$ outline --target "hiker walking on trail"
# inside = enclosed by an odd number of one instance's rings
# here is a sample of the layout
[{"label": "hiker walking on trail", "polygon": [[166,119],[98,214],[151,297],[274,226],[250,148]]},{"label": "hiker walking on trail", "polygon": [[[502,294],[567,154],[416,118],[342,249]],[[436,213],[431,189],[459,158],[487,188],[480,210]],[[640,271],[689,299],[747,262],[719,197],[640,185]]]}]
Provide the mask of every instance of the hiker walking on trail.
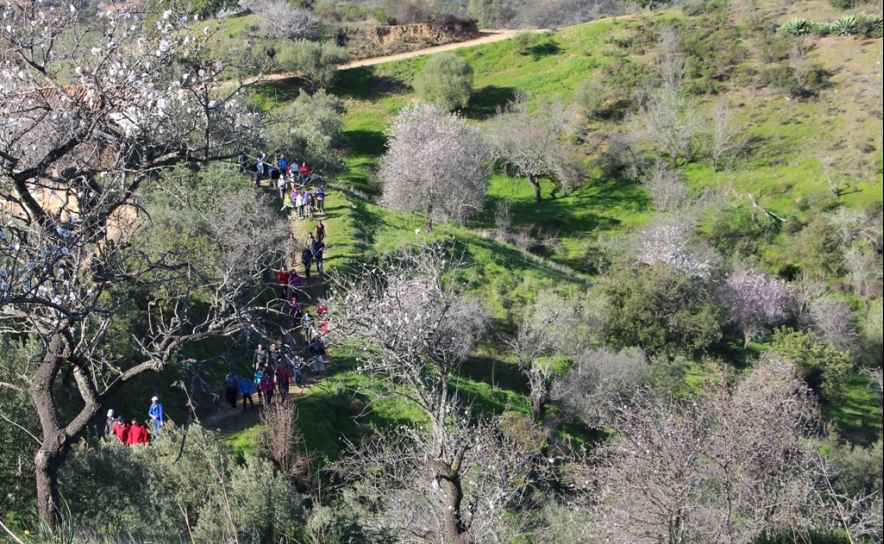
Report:
[{"label": "hiker walking on trail", "polygon": [[148,430],[144,423],[136,418],[133,418],[128,432],[126,444],[130,446],[141,444],[149,444],[150,438]]},{"label": "hiker walking on trail", "polygon": [[295,191],[295,206],[297,209],[298,215],[298,219],[301,220],[305,219],[304,208],[305,204],[302,192]]},{"label": "hiker walking on trail", "polygon": [[310,342],[309,349],[312,356],[313,366],[314,373],[326,376],[328,375],[325,360],[326,350],[319,336],[315,336]]},{"label": "hiker walking on trail", "polygon": [[308,281],[310,278],[310,270],[312,259],[312,253],[310,247],[305,247],[301,254],[301,261],[304,267],[305,273],[305,277]]},{"label": "hiker walking on trail", "polygon": [[292,216],[294,211],[294,203],[291,197],[291,193],[285,193],[283,199],[283,205],[280,211],[284,211],[288,220],[292,220]]},{"label": "hiker walking on trail", "polygon": [[321,213],[324,214],[324,198],[325,200],[324,190],[320,187],[316,187],[313,191],[313,195],[315,202],[316,209],[317,213]]},{"label": "hiker walking on trail", "polygon": [[128,443],[128,437],[130,429],[130,425],[127,423],[122,415],[121,415],[116,418],[113,424],[112,429],[113,434],[119,439],[121,443],[126,444]]},{"label": "hiker walking on trail", "polygon": [[254,383],[245,377],[241,377],[239,381],[238,389],[242,397],[243,409],[243,413],[246,413],[246,406],[247,402],[254,410],[254,403],[252,398],[255,388]]},{"label": "hiker walking on trail", "polygon": [[231,370],[229,369],[224,383],[225,387],[225,397],[227,401],[235,411],[239,386],[239,377]]},{"label": "hiker walking on trail", "polygon": [[264,376],[264,368],[267,366],[263,362],[256,370],[253,377],[253,381],[254,387],[258,394],[259,404],[263,404],[263,390],[260,386],[261,381]]},{"label": "hiker walking on trail", "polygon": [[316,224],[315,231],[315,240],[320,242],[324,242],[325,237],[326,233],[325,225],[323,224],[322,220],[318,220]]},{"label": "hiker walking on trail", "polygon": [[276,275],[277,280],[281,287],[281,298],[287,299],[290,295],[289,290],[289,285],[290,275],[285,265],[282,265],[280,269]]},{"label": "hiker walking on trail", "polygon": [[309,168],[307,167],[306,162],[302,162],[301,167],[300,165],[299,172],[300,178],[302,183],[305,183],[307,179],[310,172]]},{"label": "hiker walking on trail", "polygon": [[298,388],[303,388],[303,372],[302,374],[303,363],[301,359],[295,354],[293,362],[293,370],[295,383]]},{"label": "hiker walking on trail", "polygon": [[286,259],[291,267],[294,268],[296,264],[298,254],[300,247],[299,243],[294,233],[290,233],[288,238],[286,242],[285,253],[286,251]]},{"label": "hiker walking on trail", "polygon": [[165,416],[163,406],[156,395],[151,398],[151,405],[149,409],[148,414],[154,425],[155,435],[158,439],[160,435],[160,430],[164,425]]},{"label": "hiker walking on trail", "polygon": [[317,272],[321,277],[324,273],[324,259],[323,252],[325,245],[324,243],[317,239],[313,244],[312,249],[313,260],[315,263]]},{"label": "hiker walking on trail", "polygon": [[280,395],[280,399],[284,402],[286,401],[290,385],[291,377],[291,372],[287,364],[280,364],[276,371],[277,385],[278,391]]},{"label": "hiker walking on trail", "polygon": [[266,402],[266,406],[271,405],[275,387],[272,375],[265,367],[263,375],[260,382],[258,386],[263,392]]},{"label": "hiker walking on trail", "polygon": [[264,347],[262,343],[258,343],[254,355],[253,360],[254,366],[256,370],[260,369],[263,365],[267,363],[268,359],[268,352]]},{"label": "hiker walking on trail", "polygon": [[113,428],[116,422],[115,412],[111,408],[107,413],[106,419],[105,430],[105,434],[110,434],[114,433]]}]

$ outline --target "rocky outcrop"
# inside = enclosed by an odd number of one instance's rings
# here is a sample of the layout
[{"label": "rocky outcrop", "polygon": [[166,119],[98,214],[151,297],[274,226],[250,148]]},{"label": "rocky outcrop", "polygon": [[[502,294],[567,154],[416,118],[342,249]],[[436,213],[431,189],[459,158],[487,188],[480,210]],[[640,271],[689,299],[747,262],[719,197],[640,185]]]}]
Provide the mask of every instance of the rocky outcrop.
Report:
[{"label": "rocky outcrop", "polygon": [[338,45],[346,46],[354,60],[388,54],[412,51],[433,46],[475,39],[481,35],[475,23],[453,19],[436,24],[426,23],[369,27],[346,27],[339,30],[337,38]]}]

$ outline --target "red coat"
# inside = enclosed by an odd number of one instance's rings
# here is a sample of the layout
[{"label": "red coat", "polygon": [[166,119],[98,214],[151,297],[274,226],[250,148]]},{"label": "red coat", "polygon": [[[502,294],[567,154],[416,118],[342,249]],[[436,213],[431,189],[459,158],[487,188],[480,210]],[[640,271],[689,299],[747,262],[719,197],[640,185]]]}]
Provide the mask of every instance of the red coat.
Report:
[{"label": "red coat", "polygon": [[128,437],[131,426],[127,423],[120,424],[119,422],[114,422],[112,427],[112,431],[123,444],[127,444]]},{"label": "red coat", "polygon": [[128,439],[126,443],[129,445],[142,444],[149,443],[150,437],[146,426],[142,425],[135,425],[130,427],[128,435]]},{"label": "red coat", "polygon": [[283,285],[287,285],[289,282],[290,275],[286,272],[279,271],[281,272],[278,272],[276,277],[277,277],[278,282]]}]

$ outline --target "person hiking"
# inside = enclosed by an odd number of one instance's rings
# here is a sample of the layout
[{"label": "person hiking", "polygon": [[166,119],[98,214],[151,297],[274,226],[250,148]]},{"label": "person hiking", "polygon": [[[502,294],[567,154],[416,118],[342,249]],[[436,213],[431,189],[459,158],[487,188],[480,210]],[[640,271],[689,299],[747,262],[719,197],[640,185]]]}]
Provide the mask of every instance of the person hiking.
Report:
[{"label": "person hiking", "polygon": [[276,275],[277,280],[281,287],[281,298],[286,299],[290,296],[289,290],[289,286],[290,274],[287,269],[285,265],[282,265],[279,271]]},{"label": "person hiking", "polygon": [[155,435],[158,439],[160,435],[160,429],[164,426],[165,416],[163,406],[156,395],[151,398],[151,405],[149,409],[148,414],[154,425]]},{"label": "person hiking", "polygon": [[[284,201],[286,193],[287,184],[285,176],[279,175],[278,180],[277,178],[276,183],[280,200]],[[275,172],[279,172],[277,169]]]},{"label": "person hiking", "polygon": [[300,247],[298,240],[294,233],[289,233],[289,236],[286,241],[286,247],[285,249],[286,253],[287,261],[291,267],[294,267],[296,264],[297,257]]},{"label": "person hiking", "polygon": [[316,187],[313,191],[313,196],[315,201],[317,214],[318,213],[324,214],[324,201],[325,197],[324,190],[320,187]]},{"label": "person hiking", "polygon": [[295,383],[298,388],[303,388],[303,372],[302,374],[303,363],[299,356],[295,356],[293,363],[293,371]]},{"label": "person hiking", "polygon": [[239,377],[230,369],[227,374],[224,382],[225,388],[225,397],[227,401],[235,411],[237,400],[239,385]]},{"label": "person hiking", "polygon": [[321,374],[324,376],[328,375],[324,359],[326,354],[326,350],[319,336],[315,336],[310,342],[309,349],[312,356],[313,366],[314,373]]},{"label": "person hiking", "polygon": [[284,363],[279,365],[276,372],[277,384],[277,388],[282,402],[286,402],[291,379],[291,372],[288,365]]},{"label": "person hiking", "polygon": [[243,150],[238,159],[239,171],[244,174],[248,171],[248,166],[249,158],[245,150]]},{"label": "person hiking", "polygon": [[277,161],[277,165],[279,169],[283,174],[283,175],[288,176],[290,172],[290,167],[288,161],[281,153]]},{"label": "person hiking", "polygon": [[298,216],[298,220],[304,220],[305,218],[304,208],[305,204],[302,192],[295,192],[295,207],[297,208]]},{"label": "person hiking", "polygon": [[298,289],[302,286],[302,282],[300,276],[294,268],[290,271],[289,280],[289,285],[290,293],[292,294],[296,293]]},{"label": "person hiking", "polygon": [[139,444],[148,444],[150,440],[150,436],[147,427],[141,421],[136,418],[133,418],[130,425],[126,443],[127,445],[131,446]]},{"label": "person hiking", "polygon": [[258,385],[259,388],[263,391],[265,400],[266,402],[266,406],[270,406],[272,404],[272,400],[275,388],[273,378],[267,368],[263,369],[265,371]]},{"label": "person hiking", "polygon": [[305,277],[308,281],[310,278],[310,269],[312,258],[312,253],[310,247],[305,247],[301,254],[301,261],[304,267],[305,273]]},{"label": "person hiking", "polygon": [[291,194],[286,192],[284,195],[282,209],[281,207],[280,211],[285,211],[287,219],[291,221],[294,211],[295,205],[291,197]]},{"label": "person hiking", "polygon": [[316,224],[315,231],[315,240],[320,242],[324,242],[325,237],[326,233],[325,225],[323,224],[322,220],[318,220]]},{"label": "person hiking", "polygon": [[267,365],[263,362],[256,370],[253,377],[253,383],[258,395],[259,404],[263,404],[263,390],[260,386],[261,381],[264,376],[264,369]]},{"label": "person hiking", "polygon": [[265,374],[269,374],[272,378],[274,374],[279,363],[279,355],[278,346],[276,343],[272,343],[268,352],[268,360],[267,369],[265,369]]},{"label": "person hiking", "polygon": [[309,341],[309,339],[313,337],[313,319],[309,312],[305,312],[303,316],[300,324],[302,333],[305,341]]},{"label": "person hiking", "polygon": [[242,396],[243,410],[244,414],[246,411],[246,406],[247,402],[254,410],[254,403],[251,395],[254,393],[255,389],[254,383],[250,380],[242,376],[239,381],[238,390]]},{"label": "person hiking", "polygon": [[312,249],[313,260],[315,263],[317,272],[321,277],[324,273],[324,259],[323,252],[325,245],[324,243],[317,239],[313,244]]},{"label": "person hiking", "polygon": [[253,358],[253,363],[256,370],[260,369],[263,365],[267,363],[268,357],[268,352],[264,347],[262,343],[258,343]]},{"label": "person hiking", "polygon": [[113,434],[119,439],[121,443],[126,444],[128,443],[128,437],[130,429],[130,425],[127,423],[122,415],[119,415],[114,422],[112,429]]},{"label": "person hiking", "polygon": [[106,419],[105,430],[105,434],[110,434],[114,433],[113,428],[116,422],[115,412],[112,408],[107,412]]},{"label": "person hiking", "polygon": [[302,162],[301,167],[300,165],[299,172],[300,178],[302,183],[306,182],[307,179],[309,175],[310,171],[306,164],[306,162]]}]

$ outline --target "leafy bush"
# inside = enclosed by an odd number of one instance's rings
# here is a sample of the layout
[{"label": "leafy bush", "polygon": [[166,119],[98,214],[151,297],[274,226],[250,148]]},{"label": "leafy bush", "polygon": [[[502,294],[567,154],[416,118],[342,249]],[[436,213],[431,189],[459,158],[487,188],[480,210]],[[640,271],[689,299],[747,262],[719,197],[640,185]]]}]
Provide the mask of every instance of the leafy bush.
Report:
[{"label": "leafy bush", "polygon": [[520,55],[526,55],[537,40],[537,36],[532,30],[525,30],[518,33],[512,38],[513,46],[513,50]]},{"label": "leafy bush", "polygon": [[855,35],[858,32],[857,19],[854,15],[842,15],[836,22],[832,23],[831,28],[832,33],[841,36]]},{"label": "leafy bush", "polygon": [[829,342],[818,339],[814,333],[809,331],[796,331],[783,327],[774,333],[771,344],[771,351],[787,358],[795,367],[796,374],[825,401],[832,402],[843,401],[841,387],[847,379],[852,367],[848,353],[839,350]]},{"label": "leafy bush", "polygon": [[721,325],[723,318],[721,310],[710,301],[704,279],[684,273],[668,266],[622,265],[609,271],[608,280],[600,287],[612,310],[607,324],[608,342],[620,348],[638,346],[652,353],[679,354],[693,354],[707,350],[722,339]]},{"label": "leafy bush", "polygon": [[320,43],[307,40],[298,40],[281,45],[275,59],[283,70],[297,73],[299,77],[308,82],[312,90],[330,85],[334,81],[337,65],[348,63],[349,57],[346,49],[331,42]]},{"label": "leafy bush", "polygon": [[790,36],[798,36],[810,34],[813,30],[814,24],[807,20],[802,18],[793,18],[779,28],[779,31]]},{"label": "leafy bush", "polygon": [[861,39],[881,38],[884,31],[884,20],[880,15],[874,14],[868,15],[864,13],[857,18],[857,34]]},{"label": "leafy bush", "polygon": [[451,53],[447,53],[432,56],[427,62],[423,70],[414,80],[414,88],[423,99],[451,111],[460,108],[464,108],[468,104],[473,85],[473,70],[467,61]]}]

